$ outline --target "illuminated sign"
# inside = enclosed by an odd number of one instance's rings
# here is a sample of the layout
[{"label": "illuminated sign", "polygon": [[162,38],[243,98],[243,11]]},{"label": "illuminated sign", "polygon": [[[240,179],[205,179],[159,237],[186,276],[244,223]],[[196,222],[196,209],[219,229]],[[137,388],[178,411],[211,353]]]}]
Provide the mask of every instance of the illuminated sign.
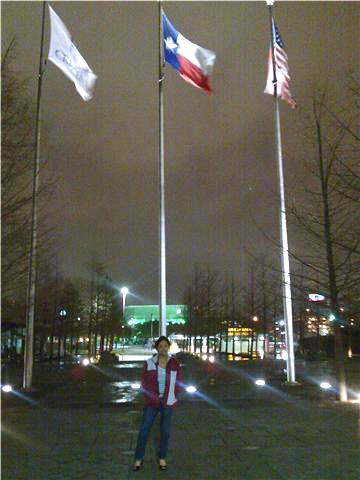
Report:
[{"label": "illuminated sign", "polygon": [[321,294],[309,294],[308,297],[310,300],[311,301],[315,302],[322,301],[325,299],[325,296]]},{"label": "illuminated sign", "polygon": [[243,327],[239,327],[235,328],[228,328],[228,335],[231,336],[251,336],[253,331],[251,328]]},{"label": "illuminated sign", "polygon": [[[131,327],[140,326],[149,323],[157,322],[159,319],[159,305],[143,305],[139,306],[131,305],[125,306],[125,315],[126,323]],[[167,324],[176,325],[183,325],[187,322],[186,313],[186,305],[166,305],[166,320]]]}]

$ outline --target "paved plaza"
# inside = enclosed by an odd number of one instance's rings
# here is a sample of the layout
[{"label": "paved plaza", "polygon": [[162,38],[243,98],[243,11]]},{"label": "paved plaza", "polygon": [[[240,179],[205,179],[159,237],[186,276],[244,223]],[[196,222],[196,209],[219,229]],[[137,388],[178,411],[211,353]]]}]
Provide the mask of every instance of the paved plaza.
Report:
[{"label": "paved plaza", "polygon": [[[23,399],[3,402],[2,467],[2,478],[6,480],[118,480],[135,478],[146,479],[168,478],[186,480],[200,479],[263,480],[360,480],[360,405],[355,403],[343,404],[303,386],[287,388],[273,378],[273,386],[258,389],[250,380],[251,370],[242,371],[240,367],[228,369],[212,369],[193,359],[185,359],[184,374],[199,386],[200,394],[194,397],[185,396],[177,408],[174,417],[167,472],[158,471],[157,463],[158,423],[154,426],[147,449],[144,466],[140,472],[132,473],[131,466],[143,406],[140,395],[134,395],[132,399],[126,396],[110,401],[108,385],[103,385],[90,395],[78,380],[71,389],[60,385],[54,386],[46,396],[41,392],[31,395],[33,404]],[[124,374],[133,382],[140,370],[136,368]]]}]

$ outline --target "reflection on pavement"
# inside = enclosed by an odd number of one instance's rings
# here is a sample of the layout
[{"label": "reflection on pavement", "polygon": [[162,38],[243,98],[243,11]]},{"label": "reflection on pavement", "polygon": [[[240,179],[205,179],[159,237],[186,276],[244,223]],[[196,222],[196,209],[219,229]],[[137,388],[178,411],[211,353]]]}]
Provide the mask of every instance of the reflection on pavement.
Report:
[{"label": "reflection on pavement", "polygon": [[104,389],[105,394],[110,397],[110,401],[117,403],[121,403],[134,402],[139,392],[135,390],[130,386],[135,382],[131,381],[121,381],[119,382],[113,382],[106,385]]}]

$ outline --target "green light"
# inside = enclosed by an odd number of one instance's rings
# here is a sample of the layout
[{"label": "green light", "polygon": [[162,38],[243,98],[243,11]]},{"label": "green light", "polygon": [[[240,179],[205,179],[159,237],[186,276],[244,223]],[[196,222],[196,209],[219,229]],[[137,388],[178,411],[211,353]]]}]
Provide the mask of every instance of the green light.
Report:
[{"label": "green light", "polygon": [[[127,305],[125,311],[125,317],[128,324],[131,319],[133,321],[131,325],[134,326],[138,325],[139,323],[144,324],[154,322],[159,320],[159,309],[158,305]],[[166,305],[166,316],[169,320],[167,321],[171,324],[176,323],[182,324],[187,323],[184,314],[186,310],[185,305]]]}]

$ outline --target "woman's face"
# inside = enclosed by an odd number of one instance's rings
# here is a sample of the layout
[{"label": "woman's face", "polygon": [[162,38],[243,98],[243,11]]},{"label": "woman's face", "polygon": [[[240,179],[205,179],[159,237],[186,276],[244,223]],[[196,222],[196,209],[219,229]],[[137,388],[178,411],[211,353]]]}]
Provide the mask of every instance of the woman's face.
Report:
[{"label": "woman's face", "polygon": [[167,341],[163,340],[158,344],[158,348],[157,349],[159,354],[162,355],[167,355],[169,350],[169,346]]}]

